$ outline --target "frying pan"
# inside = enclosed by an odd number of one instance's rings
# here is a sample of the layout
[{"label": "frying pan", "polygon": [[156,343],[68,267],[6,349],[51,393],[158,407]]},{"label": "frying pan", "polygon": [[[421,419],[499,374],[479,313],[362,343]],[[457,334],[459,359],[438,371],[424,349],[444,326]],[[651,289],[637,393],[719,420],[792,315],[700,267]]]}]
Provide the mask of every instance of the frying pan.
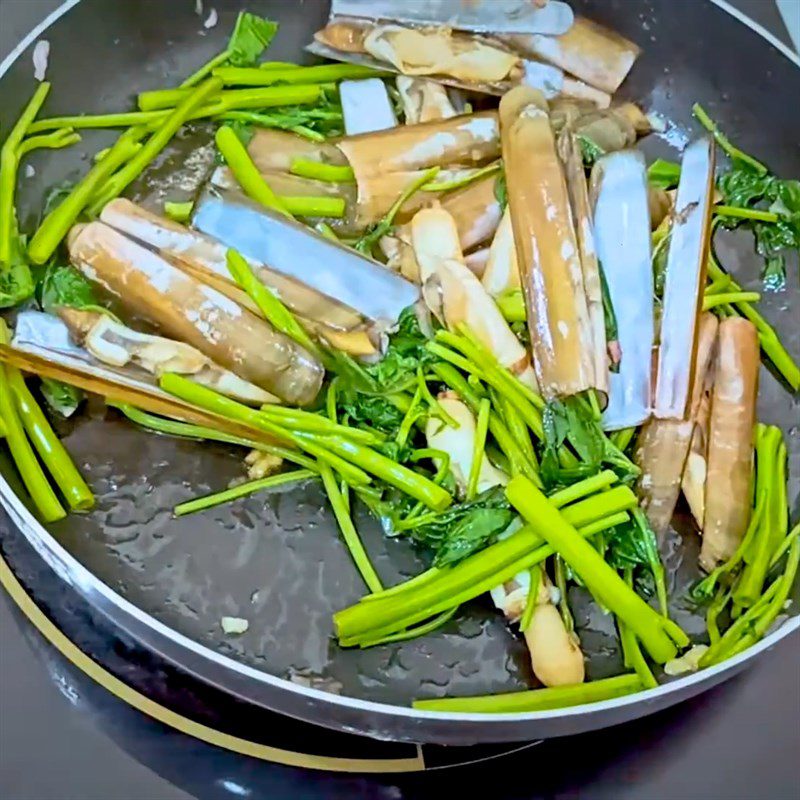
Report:
[{"label": "frying pan", "polygon": [[[435,635],[365,650],[341,650],[332,639],[331,612],[355,602],[364,591],[316,484],[277,494],[259,495],[191,517],[172,520],[171,507],[188,497],[222,488],[242,473],[241,454],[221,446],[145,434],[93,401],[87,411],[58,430],[97,495],[96,510],[44,527],[29,510],[28,499],[6,454],[0,456],[0,497],[7,513],[0,532],[16,525],[60,579],[75,588],[115,626],[196,677],[246,702],[324,726],[384,739],[461,744],[567,735],[616,724],[670,706],[724,681],[800,626],[795,602],[782,624],[755,647],[720,665],[630,697],[560,711],[486,716],[418,712],[409,707],[414,697],[511,691],[529,687],[531,678],[526,648],[484,599],[472,602]],[[691,104],[700,101],[740,147],[767,161],[779,176],[800,175],[800,106],[800,60],[719,2],[672,2],[668,0],[588,0],[573,3],[577,10],[640,43],[645,51],[619,94],[663,116],[668,130],[643,142],[647,157],[674,157],[696,130],[691,119]],[[38,37],[51,42],[48,77],[53,84],[46,115],[128,109],[134,92],[170,85],[222,49],[237,12],[245,7],[281,23],[269,58],[305,61],[302,48],[328,16],[324,0],[213,0],[220,22],[206,30],[192,0],[163,3],[144,0],[71,0],[55,11],[0,67],[0,125],[6,131],[34,89],[31,48]],[[79,148],[31,157],[34,176],[22,179],[18,204],[23,229],[34,227],[45,190],[84,171],[89,157],[112,138],[112,133],[87,134]],[[703,621],[680,598],[696,576],[697,538],[680,515],[664,546],[675,618],[691,635],[703,632]],[[570,598],[588,658],[588,678],[602,678],[621,670],[612,618],[594,609],[576,588]],[[797,402],[764,368],[759,401],[759,418],[783,426],[789,448],[789,496],[796,511],[800,471]],[[374,564],[388,585],[425,569],[425,558],[405,541],[387,539],[363,512],[356,520]],[[795,357],[800,353],[800,335],[794,314],[800,306],[796,264],[790,263],[790,289],[764,298],[762,307]],[[185,168],[186,154],[208,140],[208,131],[183,133],[133,194],[146,202],[163,192],[163,176]],[[747,286],[757,286],[759,262],[748,234],[719,237],[718,252],[724,264]],[[250,630],[238,637],[225,637],[219,623],[221,616],[247,617]]]}]

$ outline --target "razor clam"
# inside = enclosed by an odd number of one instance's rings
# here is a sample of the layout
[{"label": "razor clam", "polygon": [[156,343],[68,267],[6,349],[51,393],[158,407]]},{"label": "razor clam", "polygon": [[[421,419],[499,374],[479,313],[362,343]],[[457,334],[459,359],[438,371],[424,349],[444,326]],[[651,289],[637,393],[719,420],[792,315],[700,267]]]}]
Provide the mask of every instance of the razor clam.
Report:
[{"label": "razor clam", "polygon": [[269,323],[238,305],[227,296],[176,267],[172,263],[100,221],[73,228],[68,241],[71,260],[87,279],[100,286],[117,299],[128,312],[149,319],[169,336],[192,345],[216,363],[250,382],[290,403],[305,404],[312,402],[318,393],[324,374],[323,368],[306,350],[286,336],[274,330]]},{"label": "razor clam", "polygon": [[196,205],[193,222],[196,228],[240,252],[244,257],[263,261],[274,271],[302,282],[319,292],[353,309],[381,329],[388,329],[396,323],[402,311],[418,299],[420,293],[414,285],[389,272],[378,263],[321,236],[307,227],[229,193],[207,192]]},{"label": "razor clam", "polygon": [[517,375],[520,381],[534,390],[538,388],[528,353],[511,330],[496,304],[479,280],[465,264],[453,218],[441,208],[422,209],[416,214],[411,223],[413,245],[420,271],[423,293],[431,311],[444,320],[451,330],[457,329],[459,324],[466,323],[485,347],[490,350],[501,364]]},{"label": "razor clam", "polygon": [[595,378],[595,388],[604,393],[608,394],[608,353],[616,347],[615,343],[606,341],[605,314],[603,299],[601,269],[596,252],[589,194],[580,144],[576,134],[564,129],[557,138],[557,150],[563,166],[577,242],[583,279],[583,289],[586,301],[592,340]]},{"label": "razor clam", "polygon": [[753,434],[755,428],[759,365],[759,345],[758,332],[751,321],[737,317],[730,317],[719,322],[718,345],[709,426],[704,524],[700,560],[701,567],[709,571],[732,556],[739,545],[748,527],[751,511],[753,460]]},{"label": "razor clam", "polygon": [[528,87],[517,87],[503,97],[500,104],[501,130],[509,206],[521,280],[526,301],[528,322],[538,382],[546,398],[571,395],[605,384],[605,375],[597,375],[596,345],[586,295],[578,245],[566,182],[550,123],[547,104],[541,93]]},{"label": "razor clam", "polygon": [[646,169],[643,156],[635,151],[627,150],[601,157],[592,171],[591,184],[594,224],[594,240],[598,259],[603,269],[611,301],[616,315],[621,356],[618,371],[609,373],[609,401],[603,415],[603,427],[612,430],[641,425],[651,413],[652,350],[654,341],[653,285],[650,222],[647,204],[647,184]]},{"label": "razor clam", "polygon": [[491,296],[496,298],[507,291],[521,288],[520,279],[510,214],[508,206],[506,206],[489,249],[486,265],[481,281],[484,287]]},{"label": "razor clam", "polygon": [[248,153],[260,172],[289,172],[292,162],[297,158],[339,166],[346,165],[347,161],[342,153],[335,145],[328,142],[311,141],[293,133],[276,129],[264,128],[257,128],[247,146]]},{"label": "razor clam", "polygon": [[[155,249],[200,280],[210,284],[241,304],[247,304],[249,298],[236,287],[226,264],[227,247],[215,239],[150,212],[126,199],[121,198],[107,203],[99,219],[117,230]],[[283,275],[251,259],[250,264],[258,278],[275,293],[288,308],[312,328],[319,326],[320,334],[331,340],[338,332],[356,335],[370,333],[363,317],[354,310],[326,296],[298,281]]]},{"label": "razor clam", "polygon": [[257,441],[274,442],[274,438],[262,432],[214,415],[190,405],[162,391],[147,372],[134,368],[121,369],[98,362],[92,354],[74,342],[64,321],[53,315],[36,311],[23,311],[17,316],[11,346],[0,344],[0,360],[29,373],[61,381],[113,401],[123,402],[153,413],[205,426]]},{"label": "razor clam", "polygon": [[346,135],[353,135],[373,132],[395,127],[397,120],[384,82],[378,78],[368,78],[370,79],[342,81],[339,85],[339,91]]},{"label": "razor clam", "polygon": [[399,172],[421,170],[436,166],[478,166],[499,157],[500,147],[498,119],[495,112],[489,111],[414,125],[406,125],[375,133],[343,138],[337,143],[354,171],[356,180]]},{"label": "razor clam", "polygon": [[715,157],[713,138],[703,137],[689,145],[684,152],[667,259],[660,330],[660,341],[654,405],[655,416],[662,418],[684,419],[692,392],[693,365],[696,356],[698,323],[706,279],[706,265],[710,241],[710,222],[713,202]]},{"label": "razor clam", "polygon": [[439,120],[448,119],[459,114],[452,104],[445,87],[436,81],[400,75],[396,79],[396,85],[404,109],[405,123],[410,125]]},{"label": "razor clam", "polygon": [[332,0],[331,16],[346,16],[393,20],[420,25],[438,25],[479,32],[530,32],[551,35],[561,35],[571,28],[575,16],[567,3],[553,0],[541,6],[526,0],[492,0],[488,2],[465,2],[461,0],[427,0],[423,3],[404,0]]},{"label": "razor clam", "polygon": [[560,68],[590,85],[609,94],[614,94],[629,72],[641,51],[639,47],[615,32],[583,17],[577,17],[571,28],[562,35],[555,37],[541,35],[533,32],[500,37],[504,43],[523,56],[543,60]]},{"label": "razor clam", "polygon": [[126,326],[104,313],[63,307],[57,313],[67,326],[73,339],[100,362],[109,366],[120,368],[133,365],[157,377],[168,372],[191,376],[194,381],[242,402],[254,405],[279,402],[275,396],[214,363],[202,353],[190,345],[163,337],[139,332]]},{"label": "razor clam", "polygon": [[704,312],[700,318],[698,335],[697,356],[694,363],[693,392],[689,419],[659,419],[652,416],[642,428],[637,441],[634,460],[641,469],[641,475],[637,483],[637,491],[653,531],[660,537],[668,528],[679,494],[696,420],[701,411],[702,399],[713,359],[718,327],[717,318],[710,312]]}]

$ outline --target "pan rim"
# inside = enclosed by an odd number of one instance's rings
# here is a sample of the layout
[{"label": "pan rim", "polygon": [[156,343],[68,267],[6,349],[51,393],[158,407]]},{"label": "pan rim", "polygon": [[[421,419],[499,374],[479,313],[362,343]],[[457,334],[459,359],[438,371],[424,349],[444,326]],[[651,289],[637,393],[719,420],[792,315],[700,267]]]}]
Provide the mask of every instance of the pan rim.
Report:
[{"label": "pan rim", "polygon": [[[715,666],[680,678],[658,687],[611,700],[549,711],[479,714],[460,712],[436,712],[334,694],[304,686],[241,663],[191,639],[143,611],[111,588],[72,556],[33,515],[12,490],[4,476],[0,475],[0,499],[12,522],[54,572],[92,603],[92,592],[102,596],[106,602],[173,644],[192,652],[206,661],[249,679],[311,700],[373,715],[383,719],[397,717],[418,721],[445,721],[453,723],[487,723],[491,726],[517,722],[543,722],[555,719],[566,720],[624,708],[642,702],[654,702],[707,682],[713,686],[712,678],[734,673],[746,662],[772,647],[800,628],[800,616],[791,617],[759,642],[736,656]],[[79,4],[81,0],[65,0],[29,32],[0,63],[0,79],[35,40],[65,14]],[[758,34],[800,69],[800,56],[767,30],[724,0],[709,1]],[[203,681],[209,677],[199,673],[193,668],[181,667]]]}]

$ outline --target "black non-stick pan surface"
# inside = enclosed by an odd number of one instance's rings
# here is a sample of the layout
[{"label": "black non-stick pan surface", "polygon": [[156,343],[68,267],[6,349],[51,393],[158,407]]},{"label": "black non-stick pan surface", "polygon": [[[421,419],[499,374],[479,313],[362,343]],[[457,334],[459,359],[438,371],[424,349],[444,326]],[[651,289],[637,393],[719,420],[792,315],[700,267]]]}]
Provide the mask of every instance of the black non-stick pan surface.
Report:
[{"label": "black non-stick pan surface", "polygon": [[[224,487],[243,474],[241,450],[143,433],[95,401],[76,420],[63,425],[66,444],[98,497],[95,510],[48,527],[55,539],[107,586],[168,627],[217,652],[269,674],[341,696],[407,707],[414,697],[511,691],[530,687],[532,678],[525,646],[486,598],[468,604],[441,630],[421,639],[363,650],[338,648],[332,636],[331,613],[358,600],[366,591],[340,539],[319,487],[313,483],[289,491],[261,494],[180,520],[170,512],[177,502]],[[649,157],[673,158],[699,129],[691,120],[691,105],[699,100],[739,147],[766,161],[777,174],[787,177],[800,175],[800,70],[789,58],[720,7],[704,0],[600,0],[573,3],[576,10],[612,27],[642,46],[644,52],[619,94],[659,113],[668,125],[665,133],[648,137],[642,146]],[[175,84],[223,48],[237,12],[244,8],[280,21],[280,30],[268,54],[271,59],[308,61],[302,49],[328,16],[327,3],[313,0],[214,0],[220,21],[206,30],[193,1],[83,0],[41,35],[51,43],[48,78],[53,84],[45,115],[106,112],[131,108],[134,93]],[[208,133],[202,127],[182,134],[134,191],[144,201],[191,192],[209,164]],[[88,132],[80,146],[53,154],[42,151],[30,158],[36,174],[21,181],[19,209],[23,227],[33,228],[46,190],[83,173],[92,154],[116,134]],[[575,589],[574,603],[590,679],[620,671],[613,618],[592,609]],[[789,496],[796,505],[800,467],[797,401],[763,368],[758,414],[762,421],[781,424],[787,436],[791,474]],[[404,540],[387,539],[364,513],[358,528],[386,586],[425,569],[425,558]],[[703,623],[679,598],[696,575],[696,538],[689,529],[673,532],[664,550],[675,599],[674,615],[690,634],[703,632]],[[800,353],[796,311],[800,306],[797,265],[791,258],[788,289],[763,298],[762,307],[796,359]],[[30,47],[0,80],[0,124],[5,131],[34,89]],[[718,236],[719,257],[745,286],[758,288],[759,261],[748,234]],[[250,629],[242,636],[225,636],[219,623],[222,616],[246,617]],[[282,709],[324,724],[343,725],[325,716],[323,703],[309,712],[300,700],[296,710],[285,704]],[[366,721],[355,724],[363,732],[409,737],[408,730],[372,729]],[[422,724],[415,735],[454,741],[458,734],[429,733]],[[20,486],[7,459],[2,471],[16,490]],[[547,735],[547,729],[534,728],[526,735]]]}]

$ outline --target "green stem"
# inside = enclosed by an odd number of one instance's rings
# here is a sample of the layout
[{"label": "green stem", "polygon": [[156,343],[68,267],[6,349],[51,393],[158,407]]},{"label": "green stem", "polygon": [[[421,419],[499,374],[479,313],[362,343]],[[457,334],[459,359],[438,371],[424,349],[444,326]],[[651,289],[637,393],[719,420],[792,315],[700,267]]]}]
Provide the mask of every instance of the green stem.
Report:
[{"label": "green stem", "polygon": [[520,631],[523,633],[528,630],[533,619],[538,599],[538,596],[542,578],[542,566],[537,564],[530,568],[529,572],[530,584],[528,595],[526,599],[526,603],[520,623]]},{"label": "green stem", "polygon": [[0,266],[10,264],[12,253],[12,243],[15,215],[14,202],[19,161],[18,150],[21,143],[42,106],[49,92],[51,84],[47,82],[41,82],[9,133],[0,150]]},{"label": "green stem", "polygon": [[98,190],[135,152],[136,143],[143,137],[145,132],[142,128],[132,128],[122,134],[106,156],[94,165],[84,177],[70,192],[44,219],[34,235],[28,247],[28,255],[35,264],[43,264],[48,261],[70,229]]},{"label": "green stem", "polygon": [[481,467],[483,462],[491,405],[486,397],[480,401],[473,444],[471,468],[469,473],[466,494],[467,501],[473,499],[477,493]]},{"label": "green stem", "polygon": [[757,209],[720,205],[714,207],[714,213],[719,216],[759,221],[767,223],[777,223],[780,219],[779,215],[771,212],[763,211]]},{"label": "green stem", "polygon": [[762,175],[768,172],[767,167],[752,157],[732,145],[725,135],[720,131],[717,125],[710,117],[699,103],[695,103],[692,108],[693,113],[703,127],[713,135],[717,143],[730,158],[747,164]]},{"label": "green stem", "polygon": [[13,393],[5,367],[0,364],[0,415],[5,427],[5,438],[17,469],[32,500],[45,522],[54,522],[65,517],[66,513],[46,477],[27,438],[17,412]]},{"label": "green stem", "polygon": [[292,339],[313,354],[319,354],[319,349],[291,312],[270,289],[256,277],[246,259],[234,249],[228,249],[226,256],[226,262],[231,275],[238,285],[242,288],[258,307],[264,317],[274,328]]},{"label": "green stem", "polygon": [[554,568],[555,580],[555,584],[559,591],[559,597],[558,608],[565,628],[568,633],[574,632],[574,620],[569,607],[566,571],[563,559],[557,553],[554,558],[555,570]]},{"label": "green stem", "polygon": [[285,425],[291,429],[301,432],[343,436],[367,445],[382,444],[385,440],[385,436],[373,430],[352,427],[334,422],[325,416],[297,409],[274,405],[265,405],[260,409],[263,415],[277,424]]},{"label": "green stem", "polygon": [[730,293],[717,293],[709,295],[704,295],[702,306],[704,311],[709,310],[720,305],[747,302],[758,302],[760,299],[760,294],[756,292],[732,292]]},{"label": "green stem", "polygon": [[335,469],[353,485],[367,485],[371,480],[363,470],[351,464],[332,453],[321,443],[322,438],[309,434],[296,433],[270,421],[260,412],[246,406],[176,374],[166,373],[160,377],[159,384],[164,391],[199,407],[223,417],[241,422],[249,427],[262,431],[283,441],[291,443]]},{"label": "green stem", "polygon": [[343,197],[325,196],[297,196],[279,195],[277,199],[290,216],[309,217],[320,217],[334,219],[340,219],[344,217],[346,212],[346,202]]},{"label": "green stem", "polygon": [[270,489],[286,484],[305,480],[317,476],[317,472],[305,469],[293,471],[270,476],[259,480],[251,481],[223,491],[198,498],[178,504],[174,509],[173,513],[175,517],[179,517],[205,510],[266,489]]},{"label": "green stem", "polygon": [[326,136],[306,126],[289,121],[281,114],[262,114],[250,111],[229,111],[217,118],[223,121],[238,121],[247,122],[262,128],[285,130],[292,132],[304,138],[317,142],[326,141]]},{"label": "green stem", "polygon": [[538,689],[528,691],[496,694],[483,696],[443,698],[413,701],[413,706],[415,710],[448,713],[486,713],[490,714],[509,713],[526,713],[557,709],[605,701],[624,696],[641,690],[642,686],[638,674],[631,673],[586,683]]},{"label": "green stem", "polygon": [[553,493],[548,496],[548,501],[557,508],[561,508],[579,500],[605,490],[619,480],[612,470],[604,470],[594,475],[579,481]]},{"label": "green stem", "polygon": [[412,398],[411,403],[405,413],[397,432],[395,439],[396,443],[401,446],[405,445],[407,441],[413,426],[416,422],[424,413],[420,408],[422,397],[422,390],[418,385]]},{"label": "green stem", "polygon": [[664,620],[634,592],[628,588],[619,576],[603,559],[591,545],[578,535],[575,529],[532,483],[523,477],[517,476],[506,486],[506,494],[509,500],[536,533],[554,547],[580,577],[597,599],[625,622],[634,632],[657,663],[663,663],[675,657],[677,650],[664,628]]},{"label": "green stem", "polygon": [[194,424],[155,416],[127,404],[107,401],[107,405],[118,410],[134,423],[157,433],[191,439],[213,441],[235,445],[275,455],[309,470],[316,470],[316,461],[305,456],[300,452],[277,445],[271,445],[261,441],[248,439]]},{"label": "green stem", "polygon": [[71,145],[81,141],[81,136],[71,128],[66,127],[57,130],[49,134],[38,135],[32,136],[22,141],[18,148],[17,157],[21,161],[24,156],[34,150],[43,148],[50,149],[60,149]]},{"label": "green stem", "polygon": [[[397,586],[381,600],[355,605],[333,615],[341,644],[357,644],[363,638],[373,638],[398,631],[454,606],[466,602],[495,587],[553,554],[553,548],[543,543],[542,537],[526,526],[509,538],[495,543],[468,557],[455,566],[437,571],[432,577],[411,579],[417,586],[409,591]],[[580,528],[581,535],[593,535],[609,524],[618,524],[620,513],[636,505],[636,498],[627,487],[620,487],[621,492],[614,491],[582,501],[564,511],[565,518]]]},{"label": "green stem", "polygon": [[100,197],[96,198],[92,208],[99,210],[109,201],[120,195],[143,171],[158,155],[171,140],[184,123],[188,121],[192,116],[220,86],[218,80],[210,79],[190,90],[190,94],[167,116],[159,122],[152,135],[130,161],[110,179],[104,188]]},{"label": "green stem", "polygon": [[332,165],[301,158],[294,158],[291,163],[289,171],[291,174],[320,181],[338,183],[355,183],[355,178],[353,170],[349,165]]},{"label": "green stem", "polygon": [[521,290],[517,289],[512,289],[504,292],[495,298],[496,303],[506,321],[510,323],[517,322],[525,322],[527,319],[527,312],[525,306],[524,298]]},{"label": "green stem", "polygon": [[[328,450],[349,462],[357,464],[366,471],[423,503],[428,507],[438,511],[445,509],[452,503],[452,496],[443,488],[427,478],[367,447],[340,436],[325,436],[318,439]],[[296,434],[302,437],[306,434]]]},{"label": "green stem", "polygon": [[392,73],[361,65],[341,63],[343,64],[328,64],[306,67],[295,67],[288,69],[270,69],[227,67],[219,67],[212,73],[226,85],[251,86],[269,86],[277,83],[293,85],[298,84],[315,84],[336,82],[341,80],[374,77],[391,77]]},{"label": "green stem", "polygon": [[[284,86],[226,91],[219,92],[209,104],[219,114],[238,109],[261,109],[271,107],[312,104],[318,102],[323,89],[318,84],[308,86]],[[142,92],[138,96],[137,101],[140,111],[145,112],[159,111],[174,108],[186,100],[194,89],[177,88]],[[210,79],[214,81],[218,91],[223,86],[218,77]]]},{"label": "green stem", "polygon": [[331,226],[324,222],[320,221],[314,225],[314,229],[322,236],[327,239],[336,243],[339,243],[339,238]]},{"label": "green stem", "polygon": [[707,611],[706,620],[706,625],[709,636],[709,640],[712,645],[717,642],[721,638],[717,622],[717,618],[727,605],[730,600],[731,594],[730,590],[718,592]]},{"label": "green stem", "polygon": [[[541,485],[536,464],[527,459],[520,443],[521,439],[517,439],[497,413],[492,412],[489,421],[489,431],[512,466],[513,474],[523,474],[537,484]],[[432,371],[447,385],[456,392],[463,401],[469,406],[473,413],[478,414],[481,399],[479,395],[450,363],[443,363],[439,362],[431,366]],[[435,347],[448,353],[451,351],[436,345],[428,345],[431,349]],[[530,440],[525,427],[525,435],[523,439]]]},{"label": "green stem", "polygon": [[343,499],[332,470],[326,465],[320,464],[320,474],[338,524],[346,544],[365,583],[371,592],[381,591],[383,587],[380,580],[371,563],[362,543]]},{"label": "green stem", "polygon": [[97,115],[84,115],[47,118],[38,121],[31,126],[30,133],[35,133],[46,130],[66,128],[84,129],[126,128],[136,125],[144,125],[166,118],[170,112],[166,110],[151,112],[126,112]]},{"label": "green stem", "polygon": [[800,535],[800,523],[798,523],[787,535],[776,549],[770,561],[770,568],[774,567],[789,548],[794,540]]},{"label": "green stem", "polygon": [[502,165],[499,161],[471,171],[465,176],[448,181],[434,182],[429,183],[422,188],[422,191],[429,192],[449,192],[469,185],[487,176],[500,171]]},{"label": "green stem", "polygon": [[[625,659],[625,666],[633,669],[639,677],[644,689],[657,688],[658,684],[640,648],[638,640],[631,630],[622,621],[618,620],[619,633]],[[629,566],[625,571],[625,583],[633,589],[633,571]]]},{"label": "green stem", "polygon": [[180,223],[187,223],[190,219],[194,206],[193,201],[178,202],[176,201],[165,201],[164,206],[164,212],[168,218]]},{"label": "green stem", "polygon": [[16,402],[17,411],[30,440],[72,510],[86,511],[94,506],[94,497],[61,441],[57,437],[44,414],[29,391],[21,374],[17,369],[7,367],[7,377]]},{"label": "green stem", "polygon": [[460,607],[456,606],[451,609],[445,611],[437,615],[427,622],[396,633],[387,635],[381,638],[365,641],[359,645],[363,648],[402,641],[405,641],[424,636],[443,626],[453,617]]},{"label": "green stem", "polygon": [[613,443],[619,451],[625,453],[637,430],[635,427],[630,427],[615,432],[610,438]]},{"label": "green stem", "polygon": [[193,87],[209,75],[213,70],[226,62],[231,57],[231,50],[226,49],[215,56],[188,77],[180,84],[180,88],[186,89]]},{"label": "green stem", "polygon": [[232,128],[226,125],[220,127],[216,133],[216,143],[219,150],[237,181],[248,196],[265,207],[291,218],[291,215],[269,186],[253,162],[244,146]]}]

